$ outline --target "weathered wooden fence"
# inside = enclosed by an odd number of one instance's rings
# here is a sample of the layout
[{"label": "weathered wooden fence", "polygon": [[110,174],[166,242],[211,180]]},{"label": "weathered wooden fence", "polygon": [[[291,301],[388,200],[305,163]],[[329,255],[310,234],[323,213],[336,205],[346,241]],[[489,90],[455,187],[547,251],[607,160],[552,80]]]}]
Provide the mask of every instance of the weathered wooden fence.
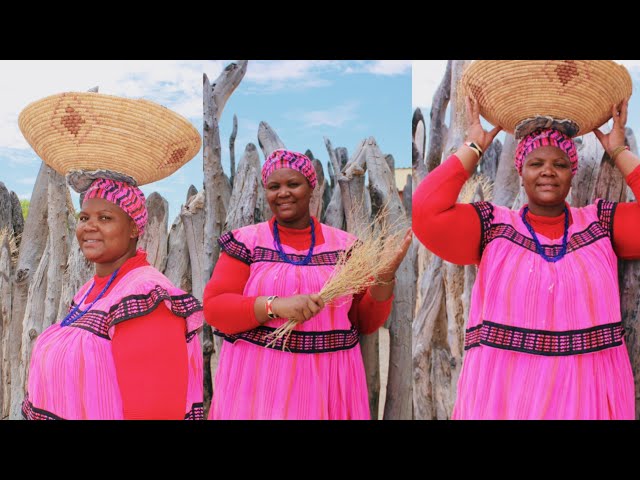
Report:
[{"label": "weathered wooden fence", "polygon": [[[94,275],[94,267],[84,259],[75,237],[75,210],[63,177],[42,163],[32,194],[28,218],[23,226],[19,200],[0,183],[0,358],[0,401],[2,418],[19,419],[32,346],[38,335],[63,315],[77,289]],[[178,286],[200,299],[219,255],[217,239],[225,231],[269,219],[271,215],[260,179],[261,164],[258,147],[248,143],[235,169],[235,139],[238,127],[236,117],[229,144],[231,159],[231,182],[223,170],[219,123],[225,104],[245,75],[248,61],[229,64],[213,83],[204,75],[203,80],[204,130],[203,154],[204,188],[200,191],[191,185],[179,215],[168,228],[168,202],[156,192],[148,196],[149,224],[138,245],[147,250],[150,262]],[[329,140],[325,139],[329,159],[327,176],[319,160],[313,159],[320,183],[311,201],[312,213],[327,224],[353,232],[360,223],[368,221],[382,204],[388,204],[394,217],[410,222],[411,182],[404,191],[404,206],[397,193],[393,172],[393,158],[383,154],[373,137],[362,141],[350,159],[345,148],[333,148]],[[413,247],[399,270],[392,315],[387,322],[389,330],[389,359],[384,419],[410,419],[412,415],[411,376],[411,325],[414,305],[415,273]],[[362,339],[373,418],[377,418],[380,399],[380,366],[377,332]],[[205,410],[208,410],[220,346],[218,337],[214,337],[206,324],[201,337],[204,359]],[[267,123],[261,122],[257,135],[259,147],[265,157],[284,143]],[[352,218],[350,205],[363,202],[368,208],[362,218]],[[12,244],[22,234],[19,246]]]},{"label": "weathered wooden fence", "polygon": [[[417,258],[418,279],[413,332],[413,405],[415,419],[446,419],[450,417],[455,400],[457,383],[463,356],[464,330],[469,310],[469,301],[476,273],[476,266],[456,266],[436,256],[419,244]],[[463,102],[449,102],[456,97],[459,78],[470,61],[449,61],[442,81],[433,97],[429,135],[429,148],[425,151],[427,126],[421,111],[417,109],[413,116],[413,189],[436,167],[463,143],[466,120]],[[622,176],[603,149],[594,134],[590,133],[578,140],[579,166],[568,201],[572,206],[579,207],[592,203],[597,197],[614,201],[635,201]],[[483,155],[476,175],[481,173],[493,182],[493,203],[518,210],[527,200],[513,163],[517,143],[512,135],[506,134],[504,145],[497,138]],[[640,319],[640,261],[619,261],[619,271],[622,318],[627,334],[626,339],[636,382],[636,410],[640,416],[640,343],[637,324]],[[634,153],[638,153],[633,132],[627,128],[627,141]],[[479,191],[471,197],[471,201],[486,200]],[[443,121],[448,104],[450,109],[449,126]]]}]

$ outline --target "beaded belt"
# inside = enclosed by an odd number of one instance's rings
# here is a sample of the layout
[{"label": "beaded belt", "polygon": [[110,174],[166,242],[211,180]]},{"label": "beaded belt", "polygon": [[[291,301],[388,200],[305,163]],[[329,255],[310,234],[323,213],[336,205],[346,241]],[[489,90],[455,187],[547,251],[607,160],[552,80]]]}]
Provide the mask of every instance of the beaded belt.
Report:
[{"label": "beaded belt", "polygon": [[28,392],[23,401],[21,411],[23,417],[27,420],[64,420],[64,419],[52,413],[45,410],[34,407],[32,403],[29,401]]},{"label": "beaded belt", "polygon": [[185,415],[184,420],[204,420],[204,403],[194,403],[191,408],[189,412]]},{"label": "beaded belt", "polygon": [[[350,330],[314,331],[301,331],[293,330],[290,335],[286,344],[285,351],[293,353],[324,353],[342,350],[347,350],[356,346],[359,341],[359,334],[357,329],[353,325]],[[273,339],[267,335],[275,331],[275,328],[263,326],[260,326],[245,332],[229,335],[214,329],[214,334],[221,337],[234,344],[237,340],[243,340],[256,345],[266,347]],[[284,339],[280,337],[274,344],[269,347],[278,350],[282,350]]]},{"label": "beaded belt", "polygon": [[484,320],[481,325],[467,329],[465,336],[465,350],[484,345],[497,348],[548,356],[564,356],[588,353],[622,345],[622,339],[625,332],[621,322],[602,325],[585,329],[557,332],[553,331],[528,329],[504,325]]},{"label": "beaded belt", "polygon": [[[27,395],[24,400],[22,406],[22,415],[27,420],[64,420],[64,419],[52,413],[45,410],[36,408],[29,400]],[[184,420],[204,420],[204,408],[203,403],[194,403],[189,412],[185,415]]]}]

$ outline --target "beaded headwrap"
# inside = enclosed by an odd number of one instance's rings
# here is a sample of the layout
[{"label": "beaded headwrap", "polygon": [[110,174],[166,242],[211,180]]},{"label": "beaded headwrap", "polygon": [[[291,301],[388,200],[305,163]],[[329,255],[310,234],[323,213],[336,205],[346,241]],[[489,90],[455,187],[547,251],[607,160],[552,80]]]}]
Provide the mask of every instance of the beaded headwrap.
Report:
[{"label": "beaded headwrap", "polygon": [[100,178],[95,180],[84,194],[82,202],[92,198],[101,198],[113,203],[119,207],[132,218],[138,228],[140,237],[143,234],[147,221],[148,216],[143,192],[138,188],[128,183],[104,178]]},{"label": "beaded headwrap", "polygon": [[317,179],[315,169],[310,159],[306,156],[302,154],[284,149],[279,149],[272,152],[267,158],[262,169],[262,180],[265,187],[266,187],[268,177],[276,170],[282,168],[290,168],[296,170],[306,177],[312,189],[316,187],[317,183]]},{"label": "beaded headwrap", "polygon": [[553,129],[544,129],[540,128],[535,130],[523,138],[518,145],[515,156],[515,165],[519,174],[522,174],[522,169],[525,157],[534,150],[543,146],[554,146],[560,149],[566,153],[571,163],[571,174],[576,175],[578,164],[578,158],[576,146],[572,139],[561,132]]}]

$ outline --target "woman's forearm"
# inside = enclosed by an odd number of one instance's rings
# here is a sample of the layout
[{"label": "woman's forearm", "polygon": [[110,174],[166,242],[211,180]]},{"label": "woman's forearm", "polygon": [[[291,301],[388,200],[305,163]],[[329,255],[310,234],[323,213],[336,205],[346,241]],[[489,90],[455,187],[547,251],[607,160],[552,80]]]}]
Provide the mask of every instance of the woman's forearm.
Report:
[{"label": "woman's forearm", "polygon": [[640,164],[640,159],[634,153],[629,150],[624,150],[617,154],[614,159],[616,167],[620,170],[622,174],[626,177],[637,168]]}]

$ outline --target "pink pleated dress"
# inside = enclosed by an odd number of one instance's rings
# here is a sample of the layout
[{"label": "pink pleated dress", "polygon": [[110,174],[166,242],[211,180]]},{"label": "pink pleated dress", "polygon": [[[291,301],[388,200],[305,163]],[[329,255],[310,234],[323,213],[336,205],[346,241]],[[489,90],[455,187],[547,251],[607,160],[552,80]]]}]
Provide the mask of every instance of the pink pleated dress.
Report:
[{"label": "pink pleated dress", "polygon": [[[185,419],[192,420],[203,419],[203,383],[202,366],[203,362],[198,333],[203,323],[202,305],[197,299],[174,286],[168,279],[152,266],[143,266],[129,271],[116,283],[108,294],[96,302],[90,311],[68,326],[61,326],[60,322],[49,327],[37,338],[32,352],[28,377],[28,390],[22,406],[23,416],[27,419],[47,420],[52,419],[118,420],[123,418],[123,408],[111,345],[111,340],[117,324],[149,313],[162,301],[174,315],[185,318],[187,329],[186,337],[188,358],[188,386]],[[80,301],[93,282],[89,280],[75,295],[71,309]],[[79,310],[84,310],[88,305],[82,303]]]},{"label": "pink pleated dress", "polygon": [[[214,332],[224,338],[215,379],[209,419],[370,419],[365,373],[357,331],[351,324],[347,315],[353,298],[348,297],[328,306],[311,319],[298,325],[288,341],[286,351],[282,351],[282,342],[267,348],[269,339],[265,336],[286,321],[282,319],[270,320],[256,329],[233,335]],[[219,244],[226,253],[250,265],[250,276],[243,293],[248,296],[274,295],[283,296],[318,293],[334,269],[339,252],[351,246],[356,238],[341,230],[320,224],[325,242],[315,248],[310,264],[297,266],[281,260],[274,246],[274,239],[268,221],[229,232],[220,237]],[[284,253],[297,262],[305,257],[308,250],[301,251],[283,244]]]},{"label": "pink pleated dress", "polygon": [[[570,208],[572,223],[569,228],[567,254],[557,262],[549,262],[536,252],[536,246],[519,212],[484,202],[474,204],[482,223],[482,257],[472,295],[470,314],[465,337],[465,355],[458,383],[457,398],[452,417],[456,419],[635,419],[634,380],[623,336],[618,285],[617,259],[611,243],[615,203],[599,200],[595,204],[582,208]],[[546,254],[553,257],[560,252],[562,238],[554,240],[537,234]]]}]

